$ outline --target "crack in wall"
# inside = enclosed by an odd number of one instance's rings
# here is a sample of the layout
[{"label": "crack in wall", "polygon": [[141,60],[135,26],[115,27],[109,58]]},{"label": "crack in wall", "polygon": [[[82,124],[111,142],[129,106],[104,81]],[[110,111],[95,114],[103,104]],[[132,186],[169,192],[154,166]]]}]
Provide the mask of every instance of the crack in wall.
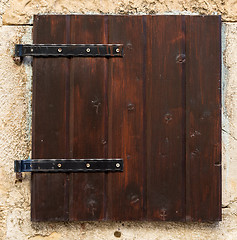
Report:
[{"label": "crack in wall", "polygon": [[237,138],[232,135],[232,134],[228,132],[224,129],[221,130],[226,133],[232,137],[233,139],[237,141]]}]

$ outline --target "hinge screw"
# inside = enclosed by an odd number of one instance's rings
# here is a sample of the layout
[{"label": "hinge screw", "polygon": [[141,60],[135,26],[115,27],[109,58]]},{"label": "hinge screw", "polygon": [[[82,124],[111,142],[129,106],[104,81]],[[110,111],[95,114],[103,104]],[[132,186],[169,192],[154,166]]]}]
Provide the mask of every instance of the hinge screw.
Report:
[{"label": "hinge screw", "polygon": [[89,168],[90,166],[89,162],[88,164],[87,162],[86,167]]},{"label": "hinge screw", "polygon": [[61,164],[60,163],[57,165],[59,169],[60,167],[61,169]]},{"label": "hinge screw", "polygon": [[88,54],[90,52],[90,48],[87,48],[86,51]]},{"label": "hinge screw", "polygon": [[116,163],[116,167],[119,168],[120,167],[120,163]]},{"label": "hinge screw", "polygon": [[119,53],[120,51],[119,47],[118,49],[117,47],[116,52]]},{"label": "hinge screw", "polygon": [[58,48],[58,52],[61,53],[62,52],[62,48]]}]

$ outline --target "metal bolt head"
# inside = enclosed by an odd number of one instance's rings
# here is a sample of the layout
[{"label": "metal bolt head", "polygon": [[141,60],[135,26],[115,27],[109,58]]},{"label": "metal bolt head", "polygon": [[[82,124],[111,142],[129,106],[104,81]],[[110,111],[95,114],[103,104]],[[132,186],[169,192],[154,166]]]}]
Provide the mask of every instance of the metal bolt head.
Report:
[{"label": "metal bolt head", "polygon": [[61,168],[62,165],[60,163],[56,165],[59,167],[57,168]]},{"label": "metal bolt head", "polygon": [[58,52],[61,53],[62,52],[62,48],[58,48]]},{"label": "metal bolt head", "polygon": [[33,52],[33,48],[31,48],[31,52]]},{"label": "metal bolt head", "polygon": [[119,168],[120,167],[120,163],[116,163],[116,167]]},{"label": "metal bolt head", "polygon": [[90,48],[87,48],[86,51],[88,53],[91,51]]},{"label": "metal bolt head", "polygon": [[117,47],[116,52],[119,53],[120,51],[119,47],[118,49]]},{"label": "metal bolt head", "polygon": [[86,167],[89,168],[90,166],[90,164],[88,163],[86,163]]}]

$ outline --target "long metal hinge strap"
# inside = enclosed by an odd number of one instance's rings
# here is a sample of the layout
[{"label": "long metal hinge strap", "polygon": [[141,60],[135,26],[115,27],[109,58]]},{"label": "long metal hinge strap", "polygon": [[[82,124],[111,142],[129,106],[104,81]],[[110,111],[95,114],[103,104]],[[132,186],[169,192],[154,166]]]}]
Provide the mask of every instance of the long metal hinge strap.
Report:
[{"label": "long metal hinge strap", "polygon": [[123,44],[38,44],[28,45],[16,44],[15,47],[15,56],[18,57],[32,56],[37,57],[73,57],[122,57],[123,55]]},{"label": "long metal hinge strap", "polygon": [[30,159],[26,160],[16,160],[14,163],[14,171],[19,173],[20,172],[106,172],[110,171],[115,172],[119,172],[123,171],[123,159]]}]

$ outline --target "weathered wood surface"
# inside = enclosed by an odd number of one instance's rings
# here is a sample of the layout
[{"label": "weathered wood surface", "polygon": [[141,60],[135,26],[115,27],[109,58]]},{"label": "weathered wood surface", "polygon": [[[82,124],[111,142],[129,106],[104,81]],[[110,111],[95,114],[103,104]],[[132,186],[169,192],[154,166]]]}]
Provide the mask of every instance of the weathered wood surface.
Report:
[{"label": "weathered wood surface", "polygon": [[[66,84],[69,74],[69,59],[65,58],[34,58],[33,67],[33,106],[32,147],[32,159],[49,158],[68,158],[68,153],[67,115],[66,90]],[[32,220],[36,221],[45,220],[68,220],[68,181],[67,174],[63,173],[50,174],[48,173],[32,173],[32,193],[31,208]],[[68,43],[69,39],[67,32],[67,18],[64,16],[36,16],[34,20],[33,39],[34,43]]]},{"label": "weathered wood surface", "polygon": [[[108,118],[106,89],[107,85],[107,73],[108,59],[104,58],[71,58],[70,79],[70,126],[71,130],[70,141],[71,147],[70,156],[73,158],[107,158],[107,120]],[[74,173],[70,175],[70,220],[95,220],[104,219],[104,202],[106,201],[105,182],[105,173]],[[71,19],[71,43],[83,43],[87,44],[94,43],[107,43],[107,34],[105,30],[105,18],[102,16],[73,16]]]},{"label": "weathered wood surface", "polygon": [[92,16],[83,16],[79,15],[59,16],[35,16],[34,27],[34,43],[104,43],[124,43],[124,58],[34,58],[33,79],[33,158],[124,158],[124,173],[110,173],[32,174],[32,221],[69,220],[149,220],[200,221],[221,219],[221,158],[220,65],[220,20],[218,16]]},{"label": "weathered wood surface", "polygon": [[152,36],[151,38],[147,37],[148,41],[147,72],[146,91],[147,139],[147,155],[146,159],[147,163],[147,216],[149,220],[183,220],[185,217],[185,190],[184,186],[185,178],[185,147],[184,149],[185,138],[185,59],[181,59],[185,52],[185,26],[184,17],[176,16],[160,16],[159,18],[151,16],[148,20],[148,36]]},{"label": "weathered wood surface", "polygon": [[186,66],[186,137],[186,162],[187,216],[187,220],[199,221],[204,220],[221,220],[221,76],[220,71],[221,67],[220,36],[221,32],[220,27],[220,16],[194,17],[190,17],[186,16],[186,51],[187,55]]},{"label": "weathered wood surface", "polygon": [[144,186],[145,173],[144,168],[144,141],[145,143],[144,134],[144,93],[143,89],[144,85],[144,77],[145,73],[144,68],[145,63],[144,54],[144,49],[146,41],[144,24],[142,16],[127,16],[123,17],[117,16],[109,17],[109,42],[121,42],[125,45],[124,52],[124,57],[119,59],[112,58],[109,63],[109,87],[108,91],[109,107],[109,117],[108,140],[109,157],[122,157],[124,160],[124,172],[118,174],[108,173],[108,218],[115,220],[138,220],[143,218],[143,214]]}]

